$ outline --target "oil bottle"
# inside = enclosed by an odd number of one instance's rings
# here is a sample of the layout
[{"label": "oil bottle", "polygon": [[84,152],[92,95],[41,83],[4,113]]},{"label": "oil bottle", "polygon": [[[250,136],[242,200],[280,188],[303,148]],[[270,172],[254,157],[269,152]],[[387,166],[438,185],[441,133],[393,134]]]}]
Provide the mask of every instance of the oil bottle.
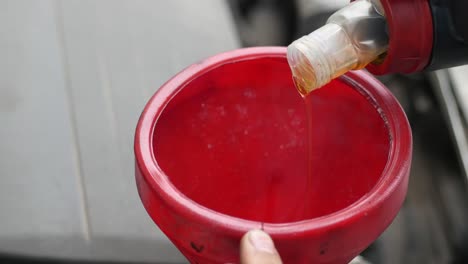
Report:
[{"label": "oil bottle", "polygon": [[366,67],[373,74],[401,73],[408,74],[425,70],[433,70],[461,65],[468,64],[468,17],[465,13],[468,8],[468,0],[449,0],[445,1],[431,0],[357,0],[332,15],[323,27],[293,42],[288,48],[288,58],[298,90],[304,95],[309,93],[348,71]]}]

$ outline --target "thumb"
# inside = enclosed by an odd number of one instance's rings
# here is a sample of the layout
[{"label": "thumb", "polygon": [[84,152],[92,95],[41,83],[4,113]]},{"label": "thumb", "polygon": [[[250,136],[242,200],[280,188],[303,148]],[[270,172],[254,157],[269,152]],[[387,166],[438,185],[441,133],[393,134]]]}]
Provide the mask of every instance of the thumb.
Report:
[{"label": "thumb", "polygon": [[252,230],[245,234],[242,238],[240,248],[240,260],[241,264],[281,264],[282,262],[280,257],[278,253],[275,248],[273,241],[270,236],[266,233],[260,230]]}]

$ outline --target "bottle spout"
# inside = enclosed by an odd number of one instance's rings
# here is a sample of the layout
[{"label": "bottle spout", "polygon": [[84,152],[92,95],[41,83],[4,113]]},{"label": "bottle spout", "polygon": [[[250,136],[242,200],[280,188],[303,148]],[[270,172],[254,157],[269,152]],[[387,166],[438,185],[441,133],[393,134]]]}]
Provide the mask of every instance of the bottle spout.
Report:
[{"label": "bottle spout", "polygon": [[333,14],[324,26],[290,44],[287,50],[287,57],[293,76],[294,81],[299,92],[304,96],[312,91],[325,85],[333,79],[342,75],[348,71],[362,69],[387,51],[388,43],[387,25],[384,12],[379,2],[375,0],[358,0]]}]

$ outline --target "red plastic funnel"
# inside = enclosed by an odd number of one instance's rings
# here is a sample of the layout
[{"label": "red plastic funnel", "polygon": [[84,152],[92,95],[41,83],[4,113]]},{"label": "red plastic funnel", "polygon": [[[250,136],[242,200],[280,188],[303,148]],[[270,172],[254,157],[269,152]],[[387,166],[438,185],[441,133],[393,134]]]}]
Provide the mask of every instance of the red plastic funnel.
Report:
[{"label": "red plastic funnel", "polygon": [[[242,235],[250,229],[262,229],[271,234],[285,263],[346,263],[362,251],[379,236],[395,217],[405,197],[412,152],[411,131],[405,115],[397,101],[381,83],[363,71],[351,72],[312,94],[312,128],[309,136],[304,102],[294,87],[283,48],[253,48],[238,50],[218,55],[187,68],[163,85],[147,104],[137,126],[135,139],[136,175],[139,194],[148,213],[160,228],[192,263],[238,263],[239,242]],[[309,139],[311,143],[311,155],[307,155]]]}]

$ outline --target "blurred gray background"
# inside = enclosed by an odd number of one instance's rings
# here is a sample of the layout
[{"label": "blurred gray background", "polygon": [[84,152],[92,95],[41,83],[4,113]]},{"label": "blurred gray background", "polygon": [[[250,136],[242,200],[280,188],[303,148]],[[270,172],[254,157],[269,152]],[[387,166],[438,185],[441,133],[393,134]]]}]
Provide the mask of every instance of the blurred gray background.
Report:
[{"label": "blurred gray background", "polygon": [[[245,46],[270,45],[284,45],[322,25],[333,11],[346,4],[348,0],[205,0],[201,1],[185,0],[158,1],[142,0],[42,0],[0,0],[0,263],[39,262],[99,262],[184,263],[184,259],[150,220],[140,202],[134,182],[133,147],[134,128],[145,103],[161,84],[189,64],[217,53]],[[466,172],[468,167],[466,129],[468,110],[468,68],[459,68],[409,76],[392,75],[380,78],[397,96],[405,109],[412,124],[415,144],[413,167],[408,197],[403,209],[393,225],[363,255],[373,263],[468,263],[465,256],[467,247]]]}]

